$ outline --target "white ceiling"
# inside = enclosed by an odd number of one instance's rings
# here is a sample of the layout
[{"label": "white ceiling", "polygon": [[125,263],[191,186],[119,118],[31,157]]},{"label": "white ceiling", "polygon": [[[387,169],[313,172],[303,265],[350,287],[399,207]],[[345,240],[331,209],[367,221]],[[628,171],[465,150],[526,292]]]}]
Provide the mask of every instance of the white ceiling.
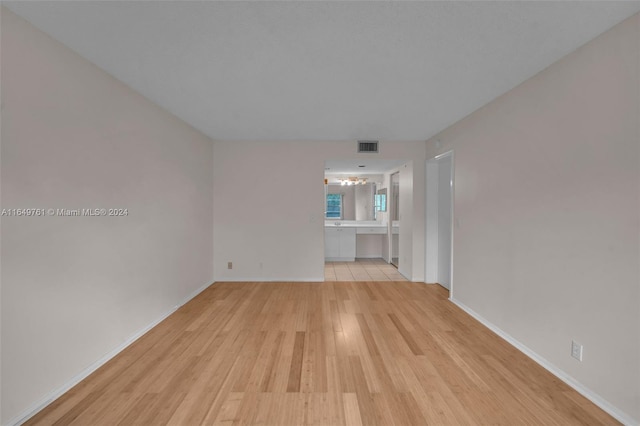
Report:
[{"label": "white ceiling", "polygon": [[404,159],[405,160],[379,159],[374,158],[368,159],[362,158],[360,159],[343,159],[325,160],[325,175],[337,175],[348,174],[367,175],[372,174],[377,175],[385,173],[398,168],[410,160]]},{"label": "white ceiling", "polygon": [[136,90],[216,140],[425,140],[502,94],[640,9],[639,2],[252,2],[49,1],[43,2],[2,2],[14,11]]}]

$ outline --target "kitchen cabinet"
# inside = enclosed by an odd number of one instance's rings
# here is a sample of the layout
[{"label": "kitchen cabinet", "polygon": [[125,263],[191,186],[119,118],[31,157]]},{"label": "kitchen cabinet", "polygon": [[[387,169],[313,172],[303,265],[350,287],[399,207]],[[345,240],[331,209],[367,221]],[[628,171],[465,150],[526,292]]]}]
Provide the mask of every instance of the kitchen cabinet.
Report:
[{"label": "kitchen cabinet", "polygon": [[356,253],[356,229],[352,227],[325,227],[325,260],[330,261],[354,261]]}]

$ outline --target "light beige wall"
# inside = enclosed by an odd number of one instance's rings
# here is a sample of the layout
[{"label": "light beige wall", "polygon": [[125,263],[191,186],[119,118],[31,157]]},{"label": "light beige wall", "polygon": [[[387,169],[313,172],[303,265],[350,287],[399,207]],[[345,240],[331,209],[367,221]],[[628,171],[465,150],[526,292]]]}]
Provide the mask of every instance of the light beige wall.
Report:
[{"label": "light beige wall", "polygon": [[[214,145],[214,262],[215,280],[257,280],[316,281],[324,279],[324,162],[329,159],[371,158],[372,154],[356,154],[356,141],[323,142],[285,141],[260,142],[216,141]],[[424,280],[424,188],[425,142],[389,142],[381,141],[379,159],[415,159],[412,171],[417,180],[412,184],[416,192],[404,198],[412,205],[414,223],[407,221],[405,240],[412,248],[406,261],[406,272],[415,282]],[[278,188],[288,187],[286,199],[279,198]],[[229,261],[233,262],[233,270],[226,269]]]},{"label": "light beige wall", "polygon": [[1,89],[2,93],[1,168],[1,208],[128,208],[128,217],[2,217],[2,307],[2,372],[2,425],[20,418],[92,365],[178,305],[203,286],[212,283],[212,141],[159,108],[7,10],[2,8],[1,35]]},{"label": "light beige wall", "polygon": [[[428,157],[453,149],[455,153],[455,215],[453,297],[492,324],[498,327],[617,410],[628,421],[640,422],[640,130],[640,48],[640,18],[637,14],[440,134],[428,142]],[[572,338],[584,345],[584,362],[578,362],[569,355]],[[436,150],[437,138],[443,146]]]},{"label": "light beige wall", "polygon": [[400,259],[399,260],[398,269],[404,276],[409,277],[414,281],[424,281],[425,260],[425,229],[424,225],[425,219],[425,161],[417,158],[400,167],[399,172],[400,183],[399,216],[400,235],[399,244]]}]

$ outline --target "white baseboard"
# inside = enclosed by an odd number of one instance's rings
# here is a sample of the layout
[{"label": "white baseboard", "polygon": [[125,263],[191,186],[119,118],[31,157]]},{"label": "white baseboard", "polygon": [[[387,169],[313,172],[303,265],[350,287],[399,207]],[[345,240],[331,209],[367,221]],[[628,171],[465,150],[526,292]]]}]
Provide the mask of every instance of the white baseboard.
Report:
[{"label": "white baseboard", "polygon": [[262,283],[279,282],[322,282],[325,280],[323,276],[319,277],[315,277],[309,278],[310,277],[292,278],[291,277],[280,279],[266,279],[263,277],[239,277],[219,278],[216,282],[220,283],[223,282],[258,282]]},{"label": "white baseboard", "polygon": [[495,325],[484,318],[472,309],[456,299],[450,298],[450,301],[459,307],[471,316],[530,358],[564,382],[617,420],[625,425],[632,426],[639,426],[640,422],[616,407],[569,375],[565,372],[529,348]]},{"label": "white baseboard", "polygon": [[157,319],[132,335],[128,339],[95,362],[73,377],[65,384],[49,393],[43,398],[30,406],[8,422],[6,426],[17,426],[21,425],[69,390],[91,374],[157,325],[182,306],[213,284],[213,282],[202,286],[183,299],[180,303],[164,313]]}]

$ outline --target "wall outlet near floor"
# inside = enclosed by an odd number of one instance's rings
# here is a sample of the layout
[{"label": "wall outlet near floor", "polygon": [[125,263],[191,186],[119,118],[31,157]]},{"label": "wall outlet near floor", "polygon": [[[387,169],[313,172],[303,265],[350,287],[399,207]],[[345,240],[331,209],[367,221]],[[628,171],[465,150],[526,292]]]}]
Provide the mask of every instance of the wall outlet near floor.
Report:
[{"label": "wall outlet near floor", "polygon": [[582,361],[583,357],[583,345],[574,341],[572,341],[571,352],[571,356],[576,359],[580,361]]},{"label": "wall outlet near floor", "polygon": [[228,262],[227,267],[227,269],[233,269],[233,264],[232,262]]}]

